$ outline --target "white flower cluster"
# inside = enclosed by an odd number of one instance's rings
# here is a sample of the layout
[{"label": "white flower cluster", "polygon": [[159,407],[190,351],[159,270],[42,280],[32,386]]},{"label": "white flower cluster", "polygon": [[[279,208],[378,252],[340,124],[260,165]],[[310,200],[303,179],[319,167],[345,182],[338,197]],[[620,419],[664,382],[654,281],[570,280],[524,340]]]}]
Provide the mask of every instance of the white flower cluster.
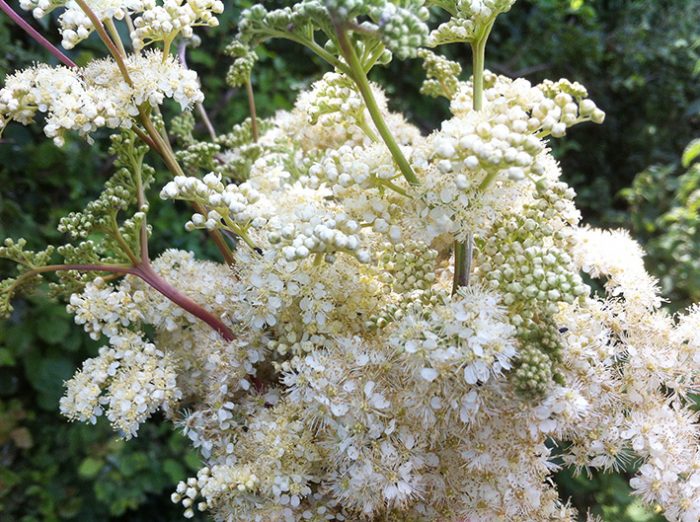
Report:
[{"label": "white flower cluster", "polygon": [[368,136],[372,136],[376,140],[375,133],[369,125],[364,103],[352,80],[343,75],[330,72],[312,86],[313,95],[307,108],[309,123],[314,124],[319,122],[322,126],[332,128],[338,126],[346,126],[350,123],[355,125],[365,132]]},{"label": "white flower cluster", "polygon": [[199,26],[217,27],[220,23],[215,15],[222,14],[224,7],[222,0],[164,0],[162,5],[158,5],[155,0],[142,0],[139,16],[134,19],[134,31],[130,34],[134,48],[138,50],[151,43],[160,42],[170,43],[179,35],[190,39],[193,35],[193,28]]},{"label": "white flower cluster", "polygon": [[46,114],[44,132],[58,145],[63,145],[65,131],[75,131],[85,136],[102,127],[115,128],[130,128],[139,113],[139,107],[148,102],[153,106],[161,105],[166,98],[173,98],[183,108],[203,100],[196,72],[183,68],[172,56],[164,61],[160,55],[154,52],[148,52],[142,55],[130,55],[125,62],[132,81],[132,86],[124,80],[116,63],[112,59],[94,60],[83,69],[70,69],[64,66],[52,67],[43,64],[23,70],[9,76],[0,92],[0,131],[10,119],[25,124],[32,122],[38,112]]},{"label": "white flower cluster", "polygon": [[104,413],[114,427],[126,438],[134,437],[141,423],[159,408],[167,412],[182,396],[176,384],[177,371],[172,357],[159,350],[151,343],[147,342],[139,335],[127,331],[110,337],[110,347],[101,348],[98,357],[85,361],[81,370],[66,383],[66,394],[60,401],[61,412],[72,420],[95,422],[97,417]]},{"label": "white flower cluster", "polygon": [[[532,86],[530,82],[521,78],[513,80],[509,78],[492,74],[486,71],[486,83],[491,85],[485,90],[484,95],[493,111],[509,119],[518,120],[517,126],[522,127],[524,123],[528,131],[540,136],[552,135],[554,137],[564,137],[567,128],[584,121],[603,122],[605,115],[588,96],[587,90],[581,84],[564,79],[554,82],[547,80],[536,86]],[[461,83],[451,103],[451,111],[457,116],[465,116],[472,111],[472,86],[470,82]]]},{"label": "white flower cluster", "polygon": [[447,10],[453,15],[447,22],[443,23],[430,33],[429,40],[429,46],[435,46],[457,42],[472,42],[479,38],[490,26],[498,15],[508,11],[516,0],[448,0],[437,4]]},{"label": "white flower cluster", "polygon": [[556,83],[549,82],[533,87],[525,80],[512,80],[487,73],[487,87],[484,92],[486,107],[480,111],[471,111],[471,83],[463,84],[452,101],[453,119],[443,122],[442,129],[430,136],[430,148],[423,154],[432,158],[431,173],[421,188],[420,198],[424,205],[420,215],[428,220],[428,241],[443,233],[455,233],[460,241],[470,233],[482,234],[493,224],[493,219],[508,207],[518,207],[527,201],[527,192],[532,180],[557,177],[558,166],[545,151],[547,145],[542,139],[547,136],[559,137],[563,135],[567,127],[585,121],[602,122],[604,115],[586,96],[586,90],[578,84],[562,80]]},{"label": "white flower cluster", "polygon": [[[71,49],[81,41],[86,39],[95,28],[88,16],[74,0],[20,0],[20,7],[31,12],[36,19],[41,18],[58,8],[65,9],[58,18],[62,40],[62,46],[66,49]],[[112,19],[121,20],[129,13],[139,9],[143,0],[91,0],[88,5],[101,22]]]},{"label": "white flower cluster", "polygon": [[[310,90],[301,93],[296,105],[296,117],[306,120],[307,125],[305,130],[309,130],[307,149],[319,148],[323,149],[327,148],[327,143],[334,142],[339,146],[349,141],[361,144],[377,139],[376,131],[367,112],[363,101],[353,82],[345,76],[335,73],[326,73],[321,80],[313,83]],[[386,102],[382,91],[374,87],[379,106],[386,112]],[[326,133],[315,132],[317,121],[325,128]],[[318,139],[323,139],[323,143],[316,143]],[[294,131],[298,132],[299,128],[295,125]]]},{"label": "white flower cluster", "polygon": [[[189,38],[193,37],[193,28],[199,26],[217,27],[219,22],[216,16],[223,12],[224,5],[221,0],[165,0],[161,2],[154,0],[90,0],[87,5],[101,23],[123,20],[126,16],[135,15],[133,23],[135,28],[131,35],[134,48],[138,50],[151,43],[163,41],[169,44],[179,35]],[[75,0],[20,0],[21,8],[32,12],[34,18],[42,18],[56,9],[63,8],[63,11],[58,18],[62,40],[62,46],[66,49],[71,49],[90,35],[95,29],[91,19]]]},{"label": "white flower cluster", "polygon": [[[575,512],[561,502],[548,480],[554,458],[548,439],[569,442],[555,456],[571,467],[614,469],[634,455],[643,463],[632,484],[644,501],[663,506],[668,520],[692,520],[697,509],[695,418],[686,408],[700,369],[697,309],[677,322],[662,312],[654,281],[644,271],[639,247],[627,236],[580,227],[571,189],[559,180],[560,171],[541,138],[542,125],[529,125],[532,98],[488,93],[483,114],[462,113],[425,139],[396,117],[387,118],[420,176],[419,188],[403,182],[383,145],[338,134],[326,141],[326,128],[300,108],[278,115],[260,139],[261,155],[253,162],[247,182],[227,185],[218,175],[176,178],[162,189],[163,197],[197,201],[208,210],[191,222],[245,234],[256,249],[237,248],[235,268],[194,261],[191,255],[169,251],[156,261],[156,270],[235,327],[237,340],[229,343],[132,276],[113,287],[94,283],[72,299],[71,310],[89,333],[118,339],[148,323],[156,326],[155,344],[178,364],[177,387],[167,402],[126,403],[118,385],[113,388],[126,410],[109,418],[129,433],[158,406],[174,417],[207,462],[198,475],[181,483],[173,497],[190,517],[197,510],[212,511],[217,517],[246,520],[574,520]],[[70,384],[63,408],[75,418],[87,419],[118,408],[108,382],[91,377],[91,385]],[[475,233],[476,250],[471,285],[450,296],[447,248],[462,229]],[[607,279],[608,298],[590,297],[577,271]],[[81,383],[113,360],[104,354],[70,382]],[[434,209],[448,209],[452,225],[436,229]],[[191,408],[179,413],[173,403],[182,394]],[[449,186],[461,191],[465,201],[445,196]],[[299,105],[314,106],[313,94],[306,93]],[[306,149],[315,132],[318,151]],[[489,175],[492,184],[478,190]]]},{"label": "white flower cluster", "polygon": [[[325,127],[298,108],[291,115],[280,113],[261,141],[265,147],[244,185],[257,191],[260,199],[248,205],[246,219],[260,221],[250,234],[263,255],[239,248],[229,304],[249,347],[259,346],[259,359],[272,361],[272,375],[263,379],[261,362],[246,396],[239,385],[225,389],[229,405],[219,414],[195,412],[182,422],[207,459],[207,468],[180,486],[173,498],[187,510],[204,509],[239,520],[462,520],[574,520],[574,510],[562,504],[547,480],[554,459],[548,438],[571,442],[558,449],[557,457],[573,467],[613,469],[634,454],[645,462],[633,484],[645,500],[663,505],[670,520],[691,520],[696,504],[688,434],[698,431],[684,401],[697,387],[697,311],[677,324],[661,312],[653,280],[644,272],[638,247],[629,239],[579,227],[572,191],[559,180],[560,171],[541,138],[542,124],[528,126],[533,104],[501,94],[487,97],[483,116],[462,113],[428,138],[417,137],[401,120],[388,118],[396,135],[412,136],[403,145],[422,181],[416,189],[402,181],[382,145],[347,137],[345,143],[324,141]],[[473,284],[450,297],[445,249],[458,232],[430,232],[425,196],[432,188],[429,173],[445,185],[477,187],[492,173],[493,181],[483,192],[472,190],[454,220],[477,235]],[[365,265],[348,255],[313,255],[315,234],[334,216],[349,216],[353,232],[372,255]],[[608,277],[609,298],[591,298],[577,273],[582,268],[595,277]],[[236,190],[210,175],[187,197],[207,202],[209,195]],[[660,428],[654,440],[635,438],[640,426],[665,426],[684,425],[678,432]],[[314,132],[321,148],[307,160],[298,160]],[[668,470],[668,487],[662,491],[649,483]],[[314,102],[307,93],[301,102],[305,107]],[[438,195],[433,207],[446,204]]]},{"label": "white flower cluster", "polygon": [[334,215],[322,215],[312,206],[298,208],[294,223],[284,223],[274,217],[269,226],[274,230],[268,234],[268,240],[273,247],[279,249],[286,260],[291,261],[305,259],[311,255],[327,257],[329,255],[333,256],[339,252],[347,253],[354,256],[362,263],[367,263],[370,259],[369,253],[361,247],[361,240],[358,234],[360,228],[357,222],[342,214]]},{"label": "white flower cluster", "polygon": [[[92,422],[104,414],[125,437],[135,436],[139,425],[159,408],[181,428],[205,460],[199,474],[180,483],[172,496],[188,517],[206,509],[218,520],[263,521],[574,521],[580,515],[560,498],[550,474],[561,465],[581,470],[613,470],[632,460],[641,464],[631,483],[638,496],[672,521],[695,522],[700,514],[700,429],[692,405],[700,386],[700,307],[672,317],[662,307],[656,283],[644,269],[641,248],[625,233],[582,228],[573,197],[545,140],[562,136],[571,125],[604,118],[581,85],[563,80],[536,85],[486,73],[482,110],[472,110],[474,84],[457,80],[459,67],[422,51],[435,93],[449,97],[453,116],[428,137],[389,110],[379,86],[369,86],[378,101],[370,110],[350,78],[331,72],[300,96],[293,110],[265,121],[255,144],[242,127],[213,146],[194,144],[191,120],[181,119],[179,136],[188,142],[190,158],[226,149],[216,160],[229,163],[202,178],[178,176],[162,188],[161,197],[194,202],[199,208],[185,228],[218,229],[237,239],[231,265],[195,260],[193,254],[170,250],[113,284],[98,278],[70,298],[69,310],[92,338],[106,337],[109,343],[70,380],[60,408],[69,418]],[[130,85],[112,60],[98,60],[79,70],[37,66],[9,77],[0,94],[0,118],[27,123],[45,112],[47,134],[59,143],[67,129],[86,135],[100,127],[131,127],[140,110],[172,98],[184,107],[202,100],[196,75],[155,51],[126,56]],[[253,44],[277,31],[301,39],[343,17],[363,59],[384,53],[383,45],[411,57],[424,39],[425,1],[305,0],[293,7],[270,12],[259,6],[248,11],[242,25]],[[93,2],[101,20],[136,14],[136,46],[189,34],[193,25],[214,25],[221,1],[149,0],[138,4]],[[434,43],[479,40],[513,0],[454,0],[434,2],[456,15],[432,35]],[[27,0],[22,4],[42,14],[65,4],[65,26],[83,39],[92,28],[83,18],[67,16],[76,5]],[[175,288],[224,329],[214,329],[170,300]],[[452,287],[455,260],[468,269],[468,284]],[[593,295],[580,274],[603,280],[605,292]],[[223,178],[245,165],[237,184]],[[403,158],[418,181],[408,183]],[[149,286],[145,280],[159,276],[166,284]]]},{"label": "white flower cluster", "polygon": [[460,291],[444,305],[422,311],[424,316],[409,315],[395,326],[397,331],[389,340],[399,350],[405,352],[410,359],[415,371],[424,379],[431,382],[442,377],[443,372],[449,375],[461,370],[464,381],[470,385],[487,382],[492,375],[500,375],[503,370],[511,369],[511,360],[516,355],[515,330],[505,318],[505,309],[500,306],[499,295],[474,289]]}]

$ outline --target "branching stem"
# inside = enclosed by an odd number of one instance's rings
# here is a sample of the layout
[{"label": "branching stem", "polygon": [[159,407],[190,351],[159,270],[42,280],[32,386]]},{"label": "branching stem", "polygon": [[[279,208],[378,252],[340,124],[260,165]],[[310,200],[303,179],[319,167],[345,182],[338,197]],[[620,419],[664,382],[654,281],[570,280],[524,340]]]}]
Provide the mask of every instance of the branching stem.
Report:
[{"label": "branching stem", "polygon": [[344,28],[336,25],[336,33],[341,51],[350,68],[350,76],[356,84],[364,100],[369,113],[379,133],[393,157],[403,175],[410,184],[417,185],[419,181],[385,122],[375,98],[363,67],[358,58],[353,45],[350,41]]},{"label": "branching stem", "polygon": [[119,49],[115,44],[107,33],[104,26],[96,15],[85,2],[85,0],[75,0],[81,9],[91,21],[98,35],[105,45],[112,56],[115,60],[126,82],[133,87],[133,83],[129,75],[128,69],[124,60],[124,55],[122,55]]},{"label": "branching stem", "polygon": [[[473,90],[472,94],[473,102],[473,110],[478,111],[483,109],[484,78],[485,60],[485,49],[487,41],[493,25],[493,21],[487,25],[481,35],[471,44],[472,52],[472,61],[473,65],[472,78]],[[469,232],[464,242],[455,241],[454,246],[454,273],[452,293],[454,294],[460,287],[468,286],[470,277],[473,253],[473,233]],[[482,182],[479,188],[480,192],[484,190],[492,180],[487,176]]]},{"label": "branching stem", "polygon": [[207,310],[171,285],[161,276],[154,271],[150,264],[142,262],[132,266],[122,265],[83,264],[50,265],[34,268],[24,273],[15,281],[15,286],[19,286],[22,281],[43,273],[62,271],[97,272],[103,272],[121,275],[132,275],[142,279],[145,283],[182,308],[207,324],[220,334],[227,341],[232,341],[235,337],[231,329],[218,317]]},{"label": "branching stem", "polygon": [[[153,270],[148,259],[146,223],[144,219],[141,231],[141,259],[139,260],[121,235],[115,220],[115,238],[134,264],[130,265],[80,264],[52,265],[32,268],[19,276],[13,286],[18,287],[24,280],[42,273],[61,271],[104,272],[120,275],[130,274],[138,277],[171,301],[200,319],[217,331],[226,341],[233,341],[234,335],[230,328],[219,318],[179,291]],[[118,45],[108,35],[104,26],[84,0],[75,0],[91,21],[96,31],[116,62],[126,82],[133,86],[125,61],[125,49],[111,20],[106,21]],[[159,133],[153,124],[147,111],[143,108],[140,112],[142,122],[148,133],[148,137],[137,129],[137,133],[150,147],[159,152],[173,174],[184,175],[169,145]],[[64,64],[70,67],[77,67],[74,63],[59,51],[9,7],[4,0],[0,0],[0,9]],[[233,264],[233,257],[220,232],[214,230],[211,234],[228,264]],[[137,196],[140,212],[145,204],[142,181],[139,171],[137,178]],[[200,205],[195,205],[195,211],[206,214],[206,209]]]}]

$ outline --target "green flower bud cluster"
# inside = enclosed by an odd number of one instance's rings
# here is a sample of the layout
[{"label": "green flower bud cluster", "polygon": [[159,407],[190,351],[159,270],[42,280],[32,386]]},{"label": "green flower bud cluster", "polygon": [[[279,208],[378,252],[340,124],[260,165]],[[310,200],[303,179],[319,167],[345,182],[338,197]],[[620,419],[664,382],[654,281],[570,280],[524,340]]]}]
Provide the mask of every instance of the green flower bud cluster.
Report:
[{"label": "green flower bud cluster", "polygon": [[20,272],[19,277],[15,278],[7,278],[0,282],[0,317],[9,317],[13,310],[11,301],[15,294],[22,291],[30,291],[40,280],[40,276],[29,277],[21,275],[29,270],[49,264],[51,257],[55,251],[54,247],[50,246],[41,251],[32,251],[26,249],[26,241],[23,237],[15,241],[8,237],[0,247],[0,258],[7,259],[17,264]]},{"label": "green flower bud cluster", "polygon": [[382,329],[394,322],[399,320],[408,315],[416,317],[421,317],[426,320],[430,319],[433,307],[445,303],[449,301],[449,294],[443,290],[434,288],[430,288],[425,290],[416,290],[403,294],[397,302],[387,304],[366,320],[365,327],[370,331]]},{"label": "green flower bud cluster", "polygon": [[458,78],[462,71],[461,65],[431,51],[427,49],[420,49],[417,54],[423,61],[422,65],[426,73],[426,79],[423,83],[420,90],[421,94],[433,97],[438,97],[442,96],[448,99],[452,99],[456,93],[459,87],[459,80]]},{"label": "green flower bud cluster", "polygon": [[[139,200],[138,191],[145,191],[154,179],[155,170],[142,162],[148,148],[137,141],[134,133],[130,131],[123,131],[119,134],[113,135],[110,153],[115,154],[115,165],[118,169],[106,183],[103,191],[97,199],[87,204],[83,211],[71,213],[60,220],[58,230],[74,240],[84,240],[76,245],[66,245],[58,250],[68,263],[85,263],[87,258],[92,262],[105,262],[106,257],[115,262],[130,262],[130,251],[138,252],[139,240],[139,231],[149,206],[145,201],[141,208],[137,208],[135,214],[119,224],[118,214],[136,206]],[[95,241],[83,241],[89,238]]]},{"label": "green flower bud cluster", "polygon": [[209,172],[214,171],[220,166],[220,162],[217,160],[217,156],[220,152],[221,148],[220,144],[201,141],[194,141],[183,149],[176,151],[176,157],[178,161],[182,166],[187,174],[196,175],[201,171]]},{"label": "green flower bud cluster", "polygon": [[97,199],[89,203],[83,211],[71,213],[59,220],[58,231],[67,234],[73,239],[84,239],[96,232],[104,232],[111,229],[115,222],[117,213],[127,209],[135,200],[135,194],[131,173],[125,168],[121,168],[106,182],[104,190]]},{"label": "green flower bud cluster", "polygon": [[577,273],[571,270],[572,260],[569,254],[555,247],[542,246],[537,240],[530,237],[521,242],[508,237],[508,231],[513,232],[515,227],[537,227],[533,220],[525,218],[511,220],[505,229],[501,229],[496,235],[497,239],[490,241],[483,246],[485,255],[489,257],[489,261],[485,261],[479,266],[488,287],[504,292],[503,302],[507,305],[514,305],[525,302],[535,302],[550,314],[558,310],[557,304],[561,302],[572,303],[581,296],[587,294],[588,290]]},{"label": "green flower bud cluster", "polygon": [[552,362],[548,356],[535,345],[525,345],[519,352],[517,368],[513,371],[517,389],[525,396],[535,398],[543,396],[551,385],[553,380],[552,367]]},{"label": "green flower bud cluster", "polygon": [[[12,299],[16,292],[25,289],[21,287],[21,282],[14,278],[7,278],[0,281],[0,318],[9,318],[14,309],[11,303]],[[26,282],[32,284],[36,283],[33,278]]]},{"label": "green flower bud cluster", "polygon": [[[217,137],[216,141],[222,148],[221,157],[223,161],[212,170],[226,178],[239,183],[249,179],[251,165],[263,154],[263,147],[253,139],[251,119],[247,118],[246,120],[233,126],[232,130],[228,133]],[[270,128],[270,121],[263,119],[258,119],[259,132],[263,133]]]},{"label": "green flower bud cluster", "polygon": [[[141,141],[134,132],[126,130],[121,131],[110,136],[111,144],[110,142],[109,153],[115,157],[115,166],[138,170],[138,165],[142,162],[145,155],[148,151],[148,146]],[[144,180],[150,183],[151,178]],[[159,119],[161,126],[163,121]]]},{"label": "green flower bud cluster", "polygon": [[571,256],[567,253],[570,239],[568,227],[577,223],[578,216],[571,202],[574,193],[565,183],[544,178],[536,183],[535,200],[520,213],[503,220],[495,226],[493,235],[481,241],[478,274],[487,287],[499,290],[503,295],[503,301],[511,310],[511,321],[517,330],[517,336],[521,344],[520,355],[513,375],[518,389],[525,395],[531,397],[541,396],[553,381],[558,382],[561,378],[557,368],[561,360],[561,335],[553,318],[561,303],[573,303],[590,293],[574,266]]},{"label": "green flower bud cluster", "polygon": [[243,11],[238,25],[239,31],[238,40],[252,48],[271,38],[282,37],[304,41],[308,40],[308,36],[318,28],[330,35],[333,31],[330,16],[326,7],[316,0],[305,0],[290,7],[269,11],[262,4],[257,4]]},{"label": "green flower bud cluster", "polygon": [[401,60],[415,57],[419,48],[426,44],[429,31],[425,22],[429,17],[429,11],[425,6],[425,0],[405,0],[401,2],[393,2],[386,0],[325,0],[324,3],[328,10],[332,19],[346,21],[352,24],[358,23],[358,17],[364,32],[376,32],[386,47]]},{"label": "green flower bud cluster", "polygon": [[[401,2],[393,2],[386,0],[305,0],[290,7],[269,11],[259,4],[244,11],[241,18],[237,39],[244,47],[251,48],[271,38],[286,38],[305,45],[333,64],[337,65],[336,25],[361,29],[356,33],[358,40],[367,42],[380,40],[392,53],[403,59],[416,56],[417,50],[427,42],[429,30],[425,22],[429,16],[424,0],[405,0]],[[243,55],[244,51],[236,50],[244,60],[233,75],[235,81],[240,79],[250,64],[250,58]],[[327,41],[324,49],[314,40],[314,33],[319,30],[326,34]],[[387,58],[386,53],[380,52],[379,60]]]},{"label": "green flower bud cluster", "polygon": [[49,246],[45,250],[39,251],[26,250],[27,241],[23,238],[20,238],[16,241],[8,237],[0,247],[0,258],[8,259],[19,265],[29,269],[47,265],[55,250],[53,246]]},{"label": "green flower bud cluster", "polygon": [[[64,264],[109,264],[122,262],[122,258],[114,259],[104,252],[104,245],[102,241],[96,242],[89,239],[78,243],[58,246],[55,251],[63,258]],[[103,273],[91,272],[80,272],[71,270],[55,272],[59,282],[50,282],[49,289],[50,295],[55,298],[68,298],[71,294],[81,292],[87,283],[91,281],[96,277],[105,275]]]},{"label": "green flower bud cluster", "polygon": [[191,111],[184,111],[171,119],[169,132],[176,139],[179,144],[187,146],[195,142],[193,135],[195,124],[195,118]]},{"label": "green flower bud cluster", "polygon": [[239,87],[246,84],[250,79],[253,68],[258,59],[258,55],[245,44],[239,40],[235,40],[226,47],[225,51],[227,55],[234,57],[234,61],[227,72],[226,79],[227,84],[233,87]]},{"label": "green flower bud cluster", "polygon": [[406,240],[402,243],[392,244],[387,243],[385,250],[380,259],[382,269],[384,270],[383,277],[385,283],[390,284],[393,291],[401,294],[415,290],[428,290],[435,281],[435,266],[438,252],[421,241]]},{"label": "green flower bud cluster", "polygon": [[422,0],[408,0],[403,4],[409,4],[402,7],[388,1],[382,6],[374,9],[370,12],[370,16],[375,19],[383,42],[400,60],[416,57],[418,50],[427,43],[429,30],[425,22],[430,15]]},{"label": "green flower bud cluster", "polygon": [[433,47],[450,43],[463,42],[471,43],[477,40],[487,31],[498,15],[508,11],[516,0],[429,0],[428,4],[440,7],[453,16],[448,22],[442,24],[430,34],[429,45]]}]

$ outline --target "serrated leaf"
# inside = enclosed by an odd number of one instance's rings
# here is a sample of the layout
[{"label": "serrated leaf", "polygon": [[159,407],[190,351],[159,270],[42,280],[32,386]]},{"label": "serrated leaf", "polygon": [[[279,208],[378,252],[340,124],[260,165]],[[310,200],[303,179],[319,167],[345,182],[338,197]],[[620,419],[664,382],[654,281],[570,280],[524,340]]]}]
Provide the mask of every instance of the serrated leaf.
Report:
[{"label": "serrated leaf", "polygon": [[700,155],[700,139],[695,139],[688,144],[685,149],[682,156],[682,164],[685,169]]}]

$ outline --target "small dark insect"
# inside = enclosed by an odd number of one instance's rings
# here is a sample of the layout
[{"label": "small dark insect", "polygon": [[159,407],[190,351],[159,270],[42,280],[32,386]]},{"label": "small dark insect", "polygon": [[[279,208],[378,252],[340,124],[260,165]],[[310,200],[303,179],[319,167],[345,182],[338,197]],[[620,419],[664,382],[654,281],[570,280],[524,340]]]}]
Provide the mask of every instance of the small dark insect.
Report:
[{"label": "small dark insect", "polygon": [[562,333],[566,333],[569,329],[566,327],[561,327],[563,328],[559,328],[559,333],[564,334]]}]

